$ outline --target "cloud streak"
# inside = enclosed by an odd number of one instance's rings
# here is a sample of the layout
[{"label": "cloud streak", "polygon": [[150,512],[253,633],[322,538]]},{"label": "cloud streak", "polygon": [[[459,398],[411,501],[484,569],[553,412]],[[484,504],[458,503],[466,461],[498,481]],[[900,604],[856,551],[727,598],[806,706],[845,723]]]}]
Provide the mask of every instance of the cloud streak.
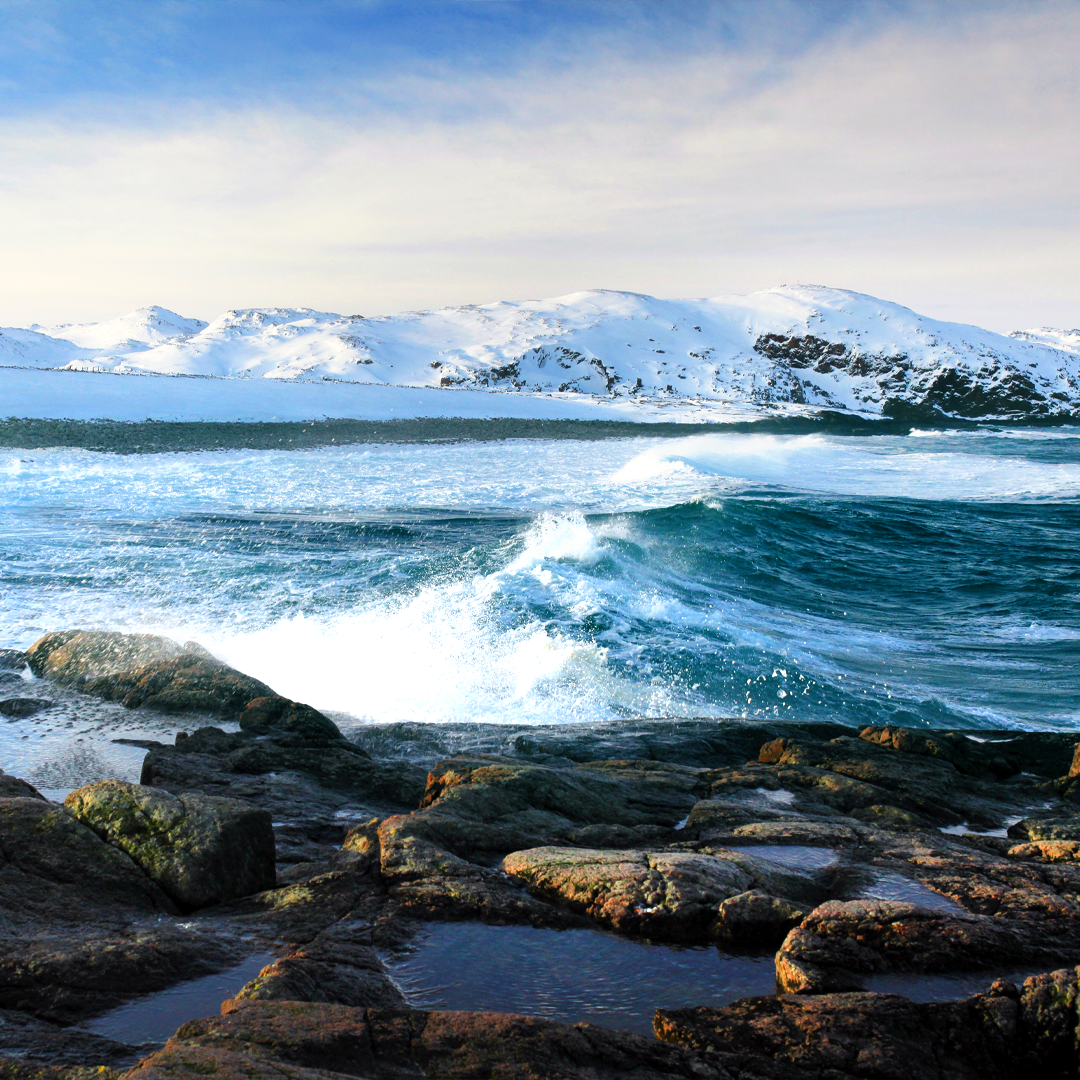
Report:
[{"label": "cloud streak", "polygon": [[[487,71],[470,51],[458,70],[447,56],[413,58],[398,71],[331,71],[321,76],[325,96],[272,94],[264,101],[188,94],[145,103],[121,95],[95,119],[78,95],[0,118],[1,323],[97,318],[152,301],[207,318],[228,306],[279,304],[370,314],[439,304],[558,294],[590,287],[624,288],[670,296],[740,292],[801,280],[859,289],[909,304],[937,317],[971,320],[1005,331],[1019,325],[1079,322],[1080,232],[1074,191],[1080,155],[1076,50],[1080,40],[1080,8],[1070,4],[898,8],[898,15],[812,23],[786,4],[768,9],[777,25],[710,26],[699,41],[685,41],[669,27],[667,48],[640,42],[654,8],[638,4],[617,31],[587,27],[591,53],[557,48],[564,26]],[[505,22],[519,5],[495,4]],[[786,50],[785,33],[804,33]]]}]

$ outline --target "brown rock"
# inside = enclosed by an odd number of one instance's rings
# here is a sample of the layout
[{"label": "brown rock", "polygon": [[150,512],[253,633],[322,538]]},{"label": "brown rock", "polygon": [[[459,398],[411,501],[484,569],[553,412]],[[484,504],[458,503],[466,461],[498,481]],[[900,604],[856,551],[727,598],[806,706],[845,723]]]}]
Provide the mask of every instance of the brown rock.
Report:
[{"label": "brown rock", "polygon": [[237,1000],[310,1001],[373,1008],[404,1008],[405,1000],[371,946],[371,930],[365,926],[344,926],[337,924],[320,934],[313,942],[296,948],[263,970],[235,996]]},{"label": "brown rock", "polygon": [[860,988],[860,975],[890,971],[937,972],[1001,968],[1032,962],[1040,953],[1013,925],[985,916],[950,917],[909,903],[862,900],[846,902],[830,901],[815,909],[784,941],[777,956],[778,987],[786,993],[817,993]]},{"label": "brown rock", "polygon": [[32,672],[39,677],[48,677],[64,683],[77,683],[81,680],[126,672],[156,662],[172,659],[182,654],[186,648],[171,640],[160,636],[99,631],[71,630],[46,634],[27,649],[26,658]]},{"label": "brown rock", "polygon": [[206,1074],[250,1078],[316,1077],[331,1073],[385,1080],[421,1075],[433,1078],[490,1078],[494,1080],[665,1080],[727,1077],[683,1050],[645,1037],[586,1024],[568,1025],[509,1014],[358,1009],[338,1005],[291,1002],[239,1001],[228,1004],[225,1016],[185,1023],[162,1051],[148,1057],[125,1080],[192,1079]]},{"label": "brown rock", "polygon": [[720,902],[746,890],[753,878],[729,859],[691,852],[649,852],[545,847],[516,852],[506,857],[500,865],[505,872],[527,884],[531,891],[543,897],[556,898],[588,916],[608,924],[620,931],[670,937],[697,938],[714,919]]},{"label": "brown rock", "polygon": [[159,887],[124,853],[104,842],[99,836],[60,807],[36,797],[0,799],[0,908],[8,918],[33,916],[54,921],[82,922],[93,908],[118,907],[147,912],[176,910]]},{"label": "brown rock", "polygon": [[53,702],[47,699],[20,696],[0,700],[0,714],[13,719],[27,718],[36,714],[51,706]]},{"label": "brown rock", "polygon": [[[252,734],[261,735],[276,731],[295,733],[308,738],[339,739],[344,738],[335,723],[310,706],[275,695],[267,697],[258,697],[248,701],[238,719],[242,730]],[[371,757],[358,747],[353,751],[362,757]]]},{"label": "brown rock", "polygon": [[721,1009],[705,1008],[657,1011],[655,1022],[656,1038],[685,1047],[741,1076],[768,1062],[783,1070],[773,1075],[810,1080],[826,1077],[849,1080],[1021,1080],[1017,1069],[1021,1056],[1016,1034],[1018,1002],[1005,996],[981,995],[963,1002],[917,1004],[896,996],[864,993],[840,993],[810,997],[748,998]]}]

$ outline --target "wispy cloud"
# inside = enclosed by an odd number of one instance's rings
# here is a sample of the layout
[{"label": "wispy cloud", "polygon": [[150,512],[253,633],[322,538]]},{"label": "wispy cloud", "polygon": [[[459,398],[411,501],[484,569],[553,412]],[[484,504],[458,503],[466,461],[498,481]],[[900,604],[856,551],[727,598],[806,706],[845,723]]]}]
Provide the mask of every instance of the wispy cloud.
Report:
[{"label": "wispy cloud", "polygon": [[[279,27],[250,70],[249,90],[207,73],[185,85],[176,64],[141,94],[126,84],[130,68],[56,96],[29,94],[0,121],[0,211],[3,263],[0,322],[99,317],[153,301],[206,317],[229,305],[288,304],[370,313],[445,303],[557,294],[597,285],[671,295],[717,294],[804,280],[871,291],[935,314],[1008,329],[1025,323],[1079,321],[1080,241],[1075,192],[1080,153],[1076,51],[1080,41],[1080,9],[1075,5],[580,5],[581,13],[537,23],[534,10],[566,7],[493,1],[463,5],[215,5],[236,10],[338,11],[368,26],[339,47],[304,41],[294,42],[296,75],[285,61],[276,84],[271,68],[290,38]],[[210,16],[204,4],[161,4],[177,43],[190,39],[192,21]],[[427,8],[434,24],[411,51],[394,36]],[[41,54],[68,49],[47,18],[34,32]],[[366,67],[355,59],[366,43],[390,42]],[[465,44],[438,40],[454,28]]]}]

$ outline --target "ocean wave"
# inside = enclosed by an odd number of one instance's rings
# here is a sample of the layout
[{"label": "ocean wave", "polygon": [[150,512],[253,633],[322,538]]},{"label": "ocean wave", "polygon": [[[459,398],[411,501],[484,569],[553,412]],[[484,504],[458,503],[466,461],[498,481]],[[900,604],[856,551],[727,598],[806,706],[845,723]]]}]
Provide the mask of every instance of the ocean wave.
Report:
[{"label": "ocean wave", "polygon": [[954,452],[905,452],[898,439],[882,438],[871,448],[866,440],[815,435],[798,436],[717,434],[694,436],[665,442],[643,451],[612,475],[611,484],[649,489],[673,480],[681,488],[692,475],[798,491],[861,496],[940,500],[995,501],[1075,499],[1080,495],[1080,464],[1049,464],[1020,457],[996,457]]}]

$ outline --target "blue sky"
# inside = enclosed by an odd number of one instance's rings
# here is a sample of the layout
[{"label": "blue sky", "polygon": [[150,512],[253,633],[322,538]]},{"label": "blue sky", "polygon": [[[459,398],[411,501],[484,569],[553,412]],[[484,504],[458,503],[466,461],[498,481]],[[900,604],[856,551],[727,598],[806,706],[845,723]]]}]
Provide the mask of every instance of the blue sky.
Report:
[{"label": "blue sky", "polygon": [[577,0],[354,2],[347,0],[0,0],[0,325],[102,318],[151,302],[208,319],[228,306],[283,305],[370,313],[607,287],[670,295],[718,295],[803,280],[875,293],[935,315],[1007,329],[1022,325],[1080,323],[1080,241],[1077,212],[1079,3],[918,3]]}]

